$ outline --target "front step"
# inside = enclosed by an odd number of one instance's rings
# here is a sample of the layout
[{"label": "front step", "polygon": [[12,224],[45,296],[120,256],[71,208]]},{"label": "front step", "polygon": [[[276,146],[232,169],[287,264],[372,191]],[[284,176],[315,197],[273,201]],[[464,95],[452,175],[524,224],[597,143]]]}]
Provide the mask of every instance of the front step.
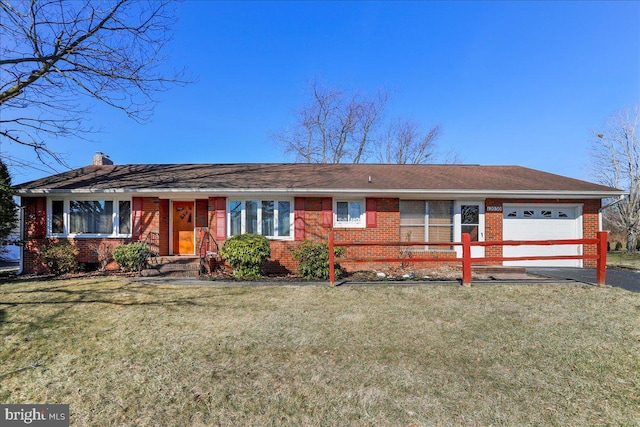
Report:
[{"label": "front step", "polygon": [[152,258],[147,268],[142,271],[142,276],[153,276],[176,277],[198,277],[200,274],[200,258],[192,256],[157,256],[159,257]]}]

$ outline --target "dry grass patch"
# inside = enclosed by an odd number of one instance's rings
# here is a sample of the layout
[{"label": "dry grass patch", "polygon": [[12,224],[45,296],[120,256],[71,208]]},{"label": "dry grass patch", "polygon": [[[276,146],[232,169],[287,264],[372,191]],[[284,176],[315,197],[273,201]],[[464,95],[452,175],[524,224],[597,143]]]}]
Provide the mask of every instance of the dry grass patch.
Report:
[{"label": "dry grass patch", "polygon": [[640,295],[616,289],[601,289],[585,286],[490,286],[467,289],[455,286],[393,287],[297,287],[158,286],[107,279],[0,284],[0,403],[70,403],[73,425],[148,425],[377,425],[638,425],[640,418]]},{"label": "dry grass patch", "polygon": [[613,267],[620,267],[629,268],[633,269],[640,270],[640,253],[628,254],[625,252],[609,252],[607,256],[607,265]]}]

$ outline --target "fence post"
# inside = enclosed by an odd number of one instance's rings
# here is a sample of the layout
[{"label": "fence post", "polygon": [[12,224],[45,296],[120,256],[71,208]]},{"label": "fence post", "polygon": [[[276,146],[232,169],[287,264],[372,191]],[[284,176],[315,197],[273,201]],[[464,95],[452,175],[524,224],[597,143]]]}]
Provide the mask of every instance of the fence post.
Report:
[{"label": "fence post", "polygon": [[334,258],[335,258],[334,253],[334,234],[333,230],[329,232],[328,250],[329,254],[329,274],[330,282],[331,286],[335,286],[335,272],[334,263],[335,265]]},{"label": "fence post", "polygon": [[606,269],[607,247],[608,234],[605,230],[597,233],[597,252],[598,256],[597,263],[597,282],[598,286],[602,287],[606,285],[605,278],[606,280]]},{"label": "fence post", "polygon": [[470,242],[471,244],[470,234],[466,233],[462,233],[462,282],[463,286],[470,286],[472,278],[471,275],[471,251]]}]

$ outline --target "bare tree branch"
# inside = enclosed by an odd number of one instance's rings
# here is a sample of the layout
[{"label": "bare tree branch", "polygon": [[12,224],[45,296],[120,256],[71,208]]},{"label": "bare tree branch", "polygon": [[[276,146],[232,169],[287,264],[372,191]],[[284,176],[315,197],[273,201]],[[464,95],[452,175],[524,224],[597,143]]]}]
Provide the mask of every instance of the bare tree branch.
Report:
[{"label": "bare tree branch", "polygon": [[[384,113],[390,97],[387,91],[381,90],[369,97],[356,94],[345,94],[342,90],[324,87],[317,80],[309,83],[308,103],[295,112],[296,121],[293,126],[278,131],[272,134],[272,138],[286,154],[294,156],[296,161],[311,163],[364,163],[371,157],[383,163],[406,163],[415,164],[432,162],[439,157],[436,143],[441,133],[440,125],[433,126],[424,133],[419,122],[406,119],[397,119],[387,123]],[[459,163],[458,155],[449,151],[445,163]]]},{"label": "bare tree branch", "polygon": [[121,110],[136,121],[145,122],[150,118],[156,101],[155,95],[176,84],[186,84],[183,70],[165,76],[158,67],[167,60],[162,53],[170,37],[170,30],[176,19],[171,0],[107,0],[103,1],[81,0],[62,0],[22,1],[0,0],[0,106],[2,114],[0,125],[0,141],[30,147],[44,164],[54,163],[65,165],[57,150],[46,142],[59,137],[80,137],[94,130],[84,125],[87,109],[82,107],[82,97],[96,100]]},{"label": "bare tree branch", "polygon": [[361,112],[361,116],[358,122],[359,128],[359,139],[356,152],[354,156],[353,163],[359,163],[364,160],[367,153],[367,149],[370,141],[373,137],[375,132],[379,126],[382,117],[382,113],[390,98],[389,94],[385,91],[379,91],[375,97],[363,101],[360,106]]},{"label": "bare tree branch", "polygon": [[638,105],[614,114],[606,123],[603,130],[594,132],[591,154],[592,162],[592,175],[600,182],[609,186],[624,189],[629,191],[628,199],[614,205],[609,209],[605,211],[605,221],[613,230],[625,233],[627,240],[627,252],[635,252],[640,229],[640,138],[639,129],[640,117]]},{"label": "bare tree branch", "polygon": [[427,163],[433,160],[436,155],[436,141],[440,134],[440,126],[437,125],[428,130],[427,134],[422,134],[420,123],[407,119],[397,119],[391,123],[387,130],[383,143],[379,152],[379,160],[383,163],[410,164],[418,164]]}]

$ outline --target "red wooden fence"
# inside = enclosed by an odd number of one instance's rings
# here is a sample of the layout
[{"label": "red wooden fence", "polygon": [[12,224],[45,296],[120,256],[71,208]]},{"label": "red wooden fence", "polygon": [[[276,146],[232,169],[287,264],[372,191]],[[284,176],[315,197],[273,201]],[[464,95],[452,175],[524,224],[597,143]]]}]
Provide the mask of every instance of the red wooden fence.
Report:
[{"label": "red wooden fence", "polygon": [[[415,257],[407,258],[377,258],[371,259],[359,258],[355,259],[351,258],[343,260],[350,262],[380,262],[384,263],[403,262],[458,262],[462,263],[462,285],[471,285],[471,265],[475,263],[500,263],[504,261],[537,260],[561,260],[576,259],[580,260],[597,259],[596,279],[599,286],[605,286],[606,270],[607,240],[607,232],[598,232],[595,239],[536,240],[514,241],[497,241],[471,242],[470,235],[463,232],[461,242],[444,243],[424,242],[367,242],[335,241],[334,232],[329,233],[329,258],[330,280],[331,284],[335,285],[335,276],[334,265],[336,260],[333,247],[380,246],[395,246],[399,247],[412,246],[462,246],[462,258]],[[596,254],[539,256],[501,257],[483,257],[471,258],[471,246],[506,246],[529,245],[578,245],[596,245]]]}]

